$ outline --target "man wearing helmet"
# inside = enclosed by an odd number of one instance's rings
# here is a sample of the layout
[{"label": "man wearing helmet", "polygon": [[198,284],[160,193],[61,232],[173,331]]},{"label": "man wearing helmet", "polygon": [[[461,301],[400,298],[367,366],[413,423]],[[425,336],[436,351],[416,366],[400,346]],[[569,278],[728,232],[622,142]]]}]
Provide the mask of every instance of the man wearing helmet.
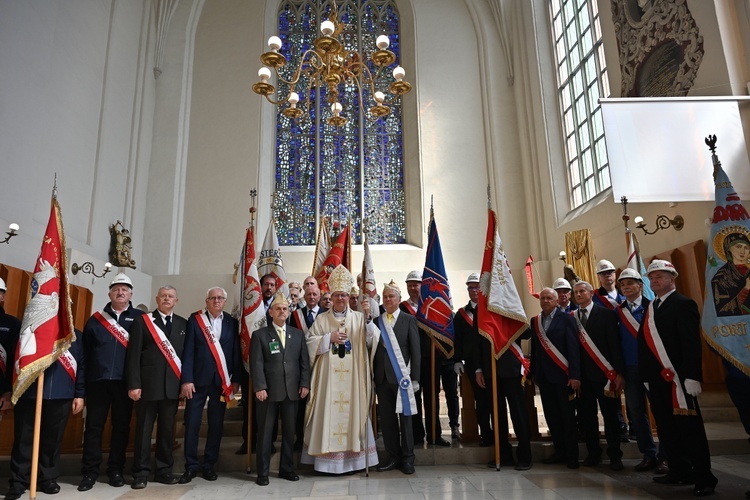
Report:
[{"label": "man wearing helmet", "polygon": [[12,373],[13,359],[19,337],[21,324],[19,320],[5,312],[4,305],[6,290],[6,285],[4,280],[0,278],[0,413],[11,408]]},{"label": "man wearing helmet", "polygon": [[593,296],[593,300],[596,304],[607,308],[613,310],[625,299],[617,288],[616,275],[616,270],[613,264],[609,260],[602,259],[597,264],[596,269],[600,287]]},{"label": "man wearing helmet", "polygon": [[[417,270],[411,270],[406,277],[406,288],[408,297],[400,303],[399,307],[400,311],[416,317],[418,311],[422,277],[422,273]],[[421,387],[415,392],[416,408],[416,412],[411,419],[413,431],[413,439],[415,445],[423,444],[426,435],[423,417],[423,410],[422,399],[424,392]],[[418,325],[418,332],[420,343],[420,353],[422,362],[421,366],[422,374],[420,374],[421,380],[429,380],[429,378],[424,376],[425,364],[425,360],[429,360],[431,344],[430,335]],[[429,361],[426,366],[429,368]]]},{"label": "man wearing helmet", "polygon": [[131,303],[133,284],[130,278],[123,273],[118,273],[109,284],[109,301],[101,311],[95,312],[86,323],[83,333],[83,346],[86,363],[86,401],[87,413],[83,444],[82,473],[83,477],[78,487],[78,491],[89,491],[97,480],[102,459],[102,435],[107,416],[111,409],[111,430],[110,449],[106,472],[111,486],[120,487],[124,485],[123,471],[125,463],[125,450],[128,442],[130,422],[133,404],[127,393],[125,378],[125,361],[130,331],[135,319],[145,313],[133,307]]},{"label": "man wearing helmet", "polygon": [[697,398],[701,391],[702,369],[702,343],[700,335],[700,317],[697,305],[693,300],[676,292],[675,280],[678,274],[674,266],[669,261],[656,259],[648,266],[648,277],[656,298],[648,307],[638,335],[638,358],[639,374],[650,393],[651,408],[657,425],[660,439],[664,444],[669,460],[669,471],[667,475],[654,477],[654,481],[661,484],[695,484],[693,494],[698,497],[712,494],[718,481],[711,471],[710,452]]},{"label": "man wearing helmet", "polygon": [[569,313],[579,308],[576,304],[571,302],[572,288],[569,281],[564,278],[558,278],[553,283],[552,288],[558,293],[558,307],[564,312]]}]

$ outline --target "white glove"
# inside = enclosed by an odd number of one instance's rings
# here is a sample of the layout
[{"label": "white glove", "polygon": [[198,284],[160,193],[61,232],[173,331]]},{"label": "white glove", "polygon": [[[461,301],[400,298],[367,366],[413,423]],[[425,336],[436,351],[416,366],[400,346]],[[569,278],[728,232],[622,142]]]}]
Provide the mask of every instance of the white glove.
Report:
[{"label": "white glove", "polygon": [[455,374],[460,376],[460,374],[464,373],[465,369],[464,368],[463,362],[459,361],[454,363],[454,370]]},{"label": "white glove", "polygon": [[650,391],[649,383],[648,382],[644,382],[643,384],[646,390],[649,391]]},{"label": "white glove", "polygon": [[413,392],[415,393],[419,391],[420,390],[420,386],[418,381],[412,381]]},{"label": "white glove", "polygon": [[695,380],[691,379],[685,379],[685,389],[688,394],[696,398],[702,391],[701,387],[701,383]]}]

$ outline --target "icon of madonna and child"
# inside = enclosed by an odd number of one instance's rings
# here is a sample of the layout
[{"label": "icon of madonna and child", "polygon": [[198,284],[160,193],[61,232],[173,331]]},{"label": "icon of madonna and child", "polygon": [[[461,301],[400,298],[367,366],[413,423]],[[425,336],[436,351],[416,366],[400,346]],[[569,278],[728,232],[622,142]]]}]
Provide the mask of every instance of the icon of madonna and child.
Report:
[{"label": "icon of madonna and child", "polygon": [[744,315],[750,314],[750,239],[748,229],[737,225],[725,227],[717,233],[713,241],[713,245],[717,258],[726,262],[716,273],[711,281],[717,317]]}]

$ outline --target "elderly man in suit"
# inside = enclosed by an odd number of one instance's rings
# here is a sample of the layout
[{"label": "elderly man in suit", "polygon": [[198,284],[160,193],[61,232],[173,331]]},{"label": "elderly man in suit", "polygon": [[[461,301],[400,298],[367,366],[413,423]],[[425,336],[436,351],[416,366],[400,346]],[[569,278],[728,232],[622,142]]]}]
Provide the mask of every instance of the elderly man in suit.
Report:
[{"label": "elderly man in suit", "polygon": [[399,307],[401,300],[401,291],[394,281],[385,285],[382,296],[385,311],[377,320],[379,329],[373,341],[376,346],[372,355],[374,381],[379,405],[381,426],[385,448],[389,456],[388,462],[378,467],[378,471],[388,471],[400,466],[405,474],[414,474],[414,446],[413,429],[411,420],[417,409],[414,394],[419,388],[420,362],[420,342],[416,319],[410,314],[401,314]]},{"label": "elderly man in suit", "polygon": [[648,267],[647,275],[656,298],[648,307],[638,334],[638,366],[640,376],[650,392],[651,407],[657,426],[660,439],[664,444],[669,461],[669,474],[654,477],[655,482],[663,484],[694,484],[693,495],[706,496],[713,493],[718,481],[711,471],[710,452],[697,398],[701,391],[702,369],[702,344],[700,332],[700,317],[697,305],[693,300],[675,291],[675,279],[679,275],[671,262],[655,259]]},{"label": "elderly man in suit", "polygon": [[532,319],[529,331],[532,340],[531,359],[531,372],[540,391],[545,418],[550,430],[554,447],[553,455],[543,460],[545,464],[566,462],[569,469],[579,468],[578,457],[578,446],[576,437],[575,406],[573,399],[580,386],[580,349],[575,321],[572,317],[559,309],[557,293],[554,289],[544,288],[540,294],[541,313]]},{"label": "elderly man in suit", "polygon": [[126,377],[129,397],[135,402],[136,417],[135,446],[133,462],[133,490],[146,488],[150,471],[151,439],[154,423],[157,422],[155,481],[164,484],[176,484],[179,480],[172,475],[173,461],[172,450],[175,418],[180,391],[181,361],[187,325],[186,320],[172,312],[178,300],[176,288],[166,285],[159,289],[156,298],[157,308],[151,313],[140,316],[134,321],[126,356]]},{"label": "elderly man in suit", "polygon": [[204,407],[208,398],[207,418],[208,428],[201,474],[205,480],[214,481],[217,477],[214,467],[218,459],[227,402],[239,388],[239,383],[233,378],[243,370],[239,342],[238,321],[222,311],[228,295],[222,287],[212,287],[207,292],[205,309],[192,314],[188,320],[187,333],[184,344],[181,395],[187,399],[185,411],[185,472],[179,480],[179,484],[189,483],[198,473],[198,442]]},{"label": "elderly man in suit", "polygon": [[277,293],[269,309],[273,321],[271,325],[260,329],[252,334],[250,364],[257,406],[258,428],[258,441],[256,459],[258,475],[256,483],[261,486],[269,485],[269,468],[271,453],[271,436],[280,409],[282,424],[282,440],[279,477],[291,481],[297,481],[300,477],[293,471],[293,448],[298,401],[308,395],[310,384],[310,362],[303,331],[286,324],[289,313],[289,304],[282,293]]},{"label": "elderly man in suit", "polygon": [[580,281],[574,285],[574,292],[579,309],[574,313],[578,320],[579,336],[581,344],[581,405],[579,419],[584,431],[588,454],[583,463],[586,467],[600,464],[602,451],[599,441],[599,430],[597,408],[597,403],[604,419],[605,435],[607,443],[607,454],[610,459],[610,469],[617,471],[624,469],[620,445],[620,427],[617,413],[620,406],[620,392],[624,387],[625,366],[618,331],[618,316],[614,311],[593,303],[594,290],[591,284],[585,281]]}]

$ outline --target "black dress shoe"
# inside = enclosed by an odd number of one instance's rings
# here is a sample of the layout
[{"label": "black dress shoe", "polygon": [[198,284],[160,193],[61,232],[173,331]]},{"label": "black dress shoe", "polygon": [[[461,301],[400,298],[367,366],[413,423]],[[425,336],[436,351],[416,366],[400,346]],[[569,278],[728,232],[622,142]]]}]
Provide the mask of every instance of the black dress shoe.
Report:
[{"label": "black dress shoe", "polygon": [[543,465],[544,464],[554,464],[563,463],[567,461],[565,457],[563,455],[553,454],[553,455],[549,457],[542,460]]},{"label": "black dress shoe", "polygon": [[22,485],[16,484],[11,486],[7,492],[4,498],[7,500],[17,500],[25,493],[25,489]]},{"label": "black dress shoe", "polygon": [[668,463],[664,460],[657,460],[657,465],[655,469],[654,468],[654,473],[660,475],[669,473],[669,468]]},{"label": "black dress shoe", "polygon": [[640,472],[647,471],[653,469],[657,466],[657,460],[654,458],[644,458],[640,463],[635,466],[634,471]]},{"label": "black dress shoe", "polygon": [[293,471],[289,471],[291,472],[279,472],[279,478],[284,479],[290,481],[297,481],[300,479],[298,475]]},{"label": "black dress shoe", "polygon": [[383,465],[378,466],[377,469],[378,472],[383,472],[392,470],[397,468],[401,465],[400,464],[398,460],[392,459],[387,463]]},{"label": "black dress shoe", "polygon": [[601,459],[602,458],[598,457],[587,456],[582,463],[585,466],[595,466],[600,464],[601,463]]},{"label": "black dress shoe", "polygon": [[61,489],[59,485],[56,481],[49,481],[40,483],[39,487],[39,491],[42,491],[43,493],[51,495],[59,493]]},{"label": "black dress shoe", "polygon": [[205,480],[210,481],[216,481],[218,477],[217,473],[212,469],[214,468],[207,468],[203,470],[202,476]]},{"label": "black dress shoe", "polygon": [[147,485],[147,478],[143,477],[136,477],[133,482],[131,486],[132,489],[144,489]]},{"label": "black dress shoe", "polygon": [[84,476],[78,486],[78,491],[83,492],[91,490],[96,482],[96,478],[92,476]]},{"label": "black dress shoe", "polygon": [[109,480],[108,484],[113,487],[120,487],[124,486],[125,482],[122,474],[118,472],[113,473],[109,475]]},{"label": "black dress shoe", "polygon": [[695,486],[693,490],[693,496],[708,496],[714,493],[715,488],[718,481],[714,481],[712,485]]},{"label": "black dress shoe", "polygon": [[520,462],[516,464],[514,468],[519,471],[523,471],[531,469],[532,465],[531,462]]},{"label": "black dress shoe", "polygon": [[246,455],[247,453],[247,447],[246,443],[244,443],[235,451],[235,455]]},{"label": "black dress shoe", "polygon": [[610,469],[614,471],[621,471],[624,469],[624,465],[622,461],[618,459],[612,459],[614,460],[610,460]]},{"label": "black dress shoe", "polygon": [[154,481],[162,484],[169,485],[173,485],[178,483],[179,479],[171,474],[162,474],[154,477]]},{"label": "black dress shoe", "polygon": [[433,444],[432,440],[428,440],[428,444],[432,444],[440,446],[448,447],[451,446],[451,443],[440,436],[437,436]]},{"label": "black dress shoe", "polygon": [[269,483],[269,478],[266,476],[258,476],[257,481],[256,479],[256,484],[260,486],[267,486]]},{"label": "black dress shoe", "polygon": [[410,475],[415,473],[415,468],[413,464],[404,464],[402,468],[402,472],[405,474]]},{"label": "black dress shoe", "polygon": [[185,471],[179,479],[178,482],[180,484],[187,484],[189,483],[196,477],[197,473],[194,469],[190,469]]}]

